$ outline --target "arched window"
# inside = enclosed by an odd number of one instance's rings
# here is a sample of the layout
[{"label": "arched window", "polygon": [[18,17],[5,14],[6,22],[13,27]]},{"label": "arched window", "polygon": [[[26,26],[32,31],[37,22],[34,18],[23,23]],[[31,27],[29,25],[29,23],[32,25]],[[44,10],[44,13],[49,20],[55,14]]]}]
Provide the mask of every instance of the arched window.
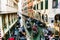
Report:
[{"label": "arched window", "polygon": [[56,23],[60,22],[60,14],[56,14],[58,15],[55,15],[55,21]]},{"label": "arched window", "polygon": [[42,19],[44,22],[44,15],[42,15]]}]

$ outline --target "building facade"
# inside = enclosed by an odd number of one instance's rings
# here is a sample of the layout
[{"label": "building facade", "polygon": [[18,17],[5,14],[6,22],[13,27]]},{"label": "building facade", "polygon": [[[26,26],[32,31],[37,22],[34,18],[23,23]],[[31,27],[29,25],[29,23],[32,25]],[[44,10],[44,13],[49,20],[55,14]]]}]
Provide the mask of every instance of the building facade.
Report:
[{"label": "building facade", "polygon": [[0,28],[1,32],[0,30],[1,34],[0,36],[1,36],[0,40],[3,36],[4,38],[5,33],[6,35],[7,33],[11,28],[12,26],[13,28],[13,26],[17,21],[17,13],[18,9],[17,2],[16,0],[0,0]]},{"label": "building facade", "polygon": [[[35,13],[34,13],[34,16],[36,14],[35,18],[43,22],[46,23],[47,26],[49,27],[50,26],[51,28],[53,28],[59,32],[60,32],[59,29],[60,29],[59,25],[60,25],[60,8],[59,7],[60,6],[60,0],[40,0],[38,1],[36,0],[34,1],[34,3],[33,3],[33,9],[34,9]],[[39,15],[38,17],[37,15]],[[37,16],[37,18],[36,17]]]},{"label": "building facade", "polygon": [[[59,24],[60,26],[60,0],[27,0],[29,1],[24,0],[27,2],[24,2],[22,7],[23,7],[22,11],[25,12],[23,14],[25,15],[33,18],[41,21],[42,22],[46,23],[47,26],[56,30],[59,32],[60,32],[59,30],[60,28]],[[53,30],[52,29],[52,31],[53,31]],[[55,32],[55,31],[54,30],[54,32]]]}]

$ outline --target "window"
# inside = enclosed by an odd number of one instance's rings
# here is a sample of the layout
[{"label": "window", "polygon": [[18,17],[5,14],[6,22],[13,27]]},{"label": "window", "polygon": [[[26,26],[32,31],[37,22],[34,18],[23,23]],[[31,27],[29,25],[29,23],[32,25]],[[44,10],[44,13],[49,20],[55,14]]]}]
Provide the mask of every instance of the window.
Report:
[{"label": "window", "polygon": [[48,9],[48,0],[45,0],[45,9]]},{"label": "window", "polygon": [[52,6],[53,8],[57,8],[58,6],[58,0],[53,0]]},{"label": "window", "polygon": [[46,13],[45,18],[46,22],[48,22],[48,17]]},{"label": "window", "polygon": [[13,22],[13,13],[12,15],[12,24]]},{"label": "window", "polygon": [[44,22],[44,15],[42,15],[42,19]]},{"label": "window", "polygon": [[42,13],[38,12],[40,18],[41,20],[41,14]]},{"label": "window", "polygon": [[33,9],[36,10],[36,5],[34,5]]},{"label": "window", "polygon": [[28,4],[26,3],[24,3],[24,6]]},{"label": "window", "polygon": [[41,11],[43,8],[43,2],[41,2]]},{"label": "window", "polygon": [[27,7],[25,7],[24,10],[27,10]]},{"label": "window", "polygon": [[55,20],[51,20],[51,23],[55,22],[53,21]]},{"label": "window", "polygon": [[37,10],[38,8],[38,3],[37,5]]},{"label": "window", "polygon": [[2,19],[3,29],[4,33],[7,28],[6,19],[5,20],[6,16],[7,15],[2,15]]},{"label": "window", "polygon": [[10,26],[10,15],[8,15],[8,23]]}]

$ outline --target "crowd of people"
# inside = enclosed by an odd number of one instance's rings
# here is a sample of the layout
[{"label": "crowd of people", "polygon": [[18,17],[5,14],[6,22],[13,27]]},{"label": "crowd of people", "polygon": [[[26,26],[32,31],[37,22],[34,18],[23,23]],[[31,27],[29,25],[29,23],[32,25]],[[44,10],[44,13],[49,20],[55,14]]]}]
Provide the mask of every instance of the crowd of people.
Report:
[{"label": "crowd of people", "polygon": [[20,22],[21,17],[18,17],[17,26],[17,28],[16,26],[14,31],[8,39],[9,40],[27,40],[26,36],[26,32],[24,26],[24,24],[21,28],[20,25],[21,27]]},{"label": "crowd of people", "polygon": [[[28,27],[26,27],[28,31],[31,31],[32,30],[33,35],[31,36],[35,37],[38,33],[40,30],[38,31],[39,26],[40,27],[43,27],[42,31],[44,36],[44,40],[54,40],[55,38],[54,37],[54,33],[50,30],[48,30],[50,29],[44,26],[47,26],[43,23],[37,20],[31,18],[27,18],[26,17],[25,22],[27,26]],[[17,26],[18,27],[15,27],[14,31],[11,35],[7,40],[27,40],[26,36],[26,32],[23,24],[22,28],[20,22],[21,17],[18,17]],[[40,35],[40,40],[41,40],[41,36]],[[44,29],[44,27],[45,27],[45,28]],[[57,39],[56,38],[56,40],[57,40]]]},{"label": "crowd of people", "polygon": [[[36,36],[38,34],[38,27],[44,27],[42,28],[43,36],[44,36],[44,40],[59,40],[59,39],[54,37],[54,33],[50,30],[50,28],[48,28],[45,24],[39,21],[31,18],[26,18],[26,25],[27,25],[27,29],[32,29],[30,31],[32,30],[33,33],[33,37]],[[42,40],[40,35],[40,40]],[[31,22],[33,22],[31,23]],[[34,23],[32,24],[32,23]],[[40,30],[39,30],[40,31]]]}]

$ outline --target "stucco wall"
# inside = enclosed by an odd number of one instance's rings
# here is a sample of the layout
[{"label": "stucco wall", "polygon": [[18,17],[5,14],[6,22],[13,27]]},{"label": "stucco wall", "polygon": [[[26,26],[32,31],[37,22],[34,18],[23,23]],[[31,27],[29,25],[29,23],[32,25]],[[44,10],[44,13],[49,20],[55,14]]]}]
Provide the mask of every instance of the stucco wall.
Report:
[{"label": "stucco wall", "polygon": [[14,3],[13,0],[1,0],[1,4],[0,7],[1,5],[1,10],[0,11],[5,12],[3,11],[13,12],[17,12],[17,8],[14,7]]}]

